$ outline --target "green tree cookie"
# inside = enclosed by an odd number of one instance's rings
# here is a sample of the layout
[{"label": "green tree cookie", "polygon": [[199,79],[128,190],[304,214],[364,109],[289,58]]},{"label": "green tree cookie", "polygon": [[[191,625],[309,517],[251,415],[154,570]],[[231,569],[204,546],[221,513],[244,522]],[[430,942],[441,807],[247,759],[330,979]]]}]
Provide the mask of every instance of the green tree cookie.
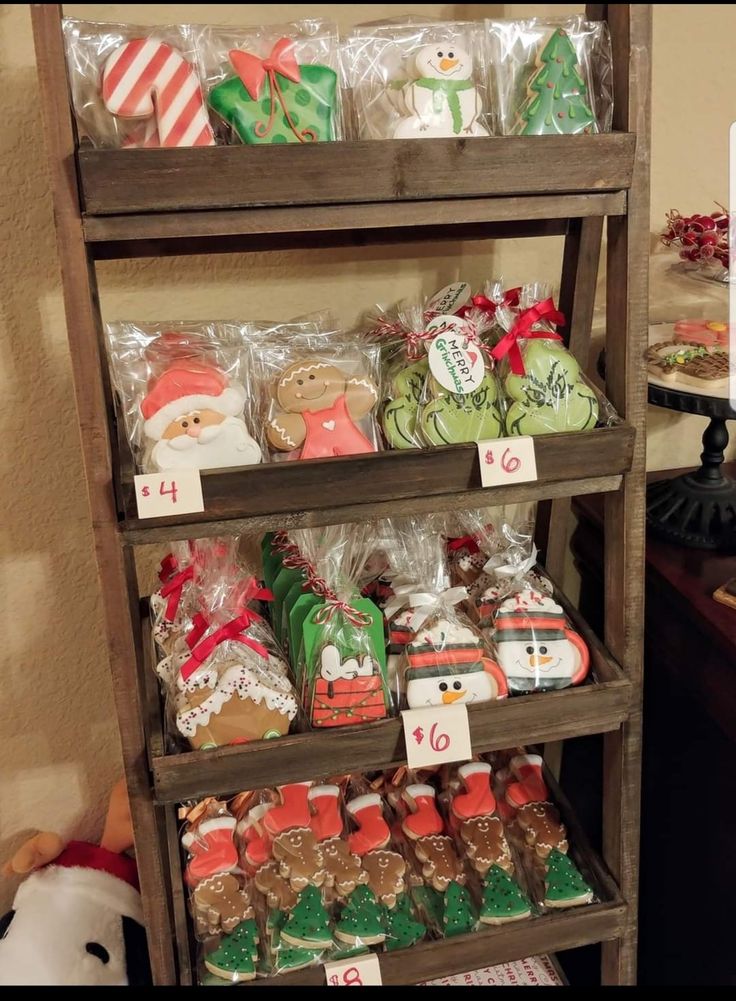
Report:
[{"label": "green tree cookie", "polygon": [[330,67],[306,64],[299,67],[301,80],[297,83],[290,80],[278,73],[274,73],[279,92],[275,96],[275,113],[269,129],[268,124],[271,117],[271,82],[268,77],[264,80],[259,97],[254,101],[238,75],[230,77],[212,89],[207,100],[213,110],[233,128],[244,144],[271,144],[313,141],[312,136],[318,141],[335,140],[335,117],[337,86],[337,74]]},{"label": "green tree cookie", "polygon": [[505,389],[511,403],[506,416],[506,429],[508,435],[542,435],[548,433],[582,431],[594,428],[598,418],[598,402],[594,391],[584,382],[578,362],[560,341],[540,339],[526,341],[521,348],[526,375],[508,374],[505,379]]},{"label": "green tree cookie", "polygon": [[241,981],[254,979],[256,975],[256,965],[258,958],[258,933],[255,919],[250,919],[240,923],[230,934],[224,936],[216,949],[205,957],[205,966],[210,973],[222,979],[234,981]]},{"label": "green tree cookie", "polygon": [[497,865],[492,865],[484,882],[482,906],[479,919],[482,923],[494,925],[526,918],[531,914],[531,907],[529,901],[523,893],[513,878]]},{"label": "green tree cookie", "polygon": [[495,439],[503,435],[503,419],[499,404],[498,384],[494,375],[488,372],[476,391],[467,395],[453,394],[446,390],[431,376],[428,383],[429,401],[421,410],[420,425],[422,435],[432,445],[444,445]]},{"label": "green tree cookie", "polygon": [[418,409],[423,386],[428,373],[428,360],[424,358],[401,368],[392,379],[387,401],[384,406],[381,419],[383,431],[389,446],[396,449],[420,448],[422,443],[416,429]]},{"label": "green tree cookie", "polygon": [[415,919],[410,897],[406,894],[402,894],[398,899],[394,908],[386,912],[386,949],[390,951],[411,947],[423,939],[427,930],[424,924]]},{"label": "green tree cookie", "polygon": [[444,899],[442,894],[429,885],[422,885],[412,889],[412,895],[423,921],[427,924],[439,929],[443,926]]},{"label": "green tree cookie", "polygon": [[271,967],[274,972],[283,972],[301,969],[316,963],[322,954],[323,950],[312,950],[291,946],[281,940],[281,930],[289,917],[285,911],[276,910],[269,913],[267,924],[270,940],[270,951]]},{"label": "green tree cookie", "polygon": [[474,907],[468,889],[453,881],[449,884],[444,896],[444,905],[443,924],[445,936],[450,937],[469,933],[475,930],[477,921]]},{"label": "green tree cookie", "polygon": [[361,884],[352,893],[343,909],[335,929],[336,938],[351,945],[359,944],[367,945],[383,942],[386,936],[383,909],[370,888]]},{"label": "green tree cookie", "polygon": [[309,949],[319,950],[331,946],[333,942],[328,914],[323,904],[320,889],[310,885],[301,892],[297,903],[291,912],[281,931],[281,939],[289,945]]},{"label": "green tree cookie", "polygon": [[551,34],[539,56],[537,65],[527,84],[527,96],[519,110],[515,133],[525,135],[596,133],[598,129],[595,117],[587,101],[587,88],[577,68],[578,59],[575,49],[567,33],[562,27]]},{"label": "green tree cookie", "polygon": [[544,904],[549,907],[563,908],[577,906],[591,902],[594,895],[592,888],[588,885],[570,858],[554,848],[547,859],[547,871],[545,879],[546,892],[544,900]]}]

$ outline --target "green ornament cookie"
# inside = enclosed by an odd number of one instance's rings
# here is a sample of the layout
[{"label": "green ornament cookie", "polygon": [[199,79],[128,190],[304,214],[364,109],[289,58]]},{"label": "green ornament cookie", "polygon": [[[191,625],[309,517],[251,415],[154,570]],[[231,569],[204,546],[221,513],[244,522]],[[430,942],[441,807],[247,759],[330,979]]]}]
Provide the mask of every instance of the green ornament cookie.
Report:
[{"label": "green ornament cookie", "polygon": [[424,938],[427,930],[424,924],[415,919],[410,898],[407,894],[403,894],[398,898],[394,908],[386,911],[386,945],[387,951],[408,948],[416,944]]},{"label": "green ornament cookie", "polygon": [[476,391],[467,395],[453,394],[446,390],[431,376],[428,383],[429,401],[421,410],[420,426],[423,437],[432,445],[445,445],[494,439],[503,435],[503,419],[499,403],[498,383],[492,373],[487,373]]},{"label": "green ornament cookie", "polygon": [[392,379],[387,401],[383,409],[381,420],[383,431],[389,446],[396,449],[420,448],[422,443],[417,433],[417,415],[423,386],[429,370],[427,358],[423,358],[400,369]]},{"label": "green ornament cookie", "polygon": [[508,374],[505,379],[505,389],[511,403],[506,416],[506,430],[509,435],[541,435],[550,433],[582,431],[595,428],[599,412],[597,396],[583,379],[579,364],[560,341],[539,339],[526,341],[522,348],[525,375]]},{"label": "green ornament cookie", "polygon": [[239,76],[230,77],[212,89],[208,98],[209,106],[233,128],[244,144],[264,144],[330,141],[336,138],[335,122],[336,112],[337,74],[330,67],[306,64],[299,67],[300,80],[297,84],[278,73],[273,73],[277,86],[272,110],[271,79],[266,75],[258,99],[252,98]]},{"label": "green ornament cookie", "polygon": [[352,893],[343,909],[335,929],[335,935],[337,939],[350,945],[371,945],[383,942],[386,936],[383,908],[369,887],[360,884]]},{"label": "green ornament cookie", "polygon": [[217,948],[205,957],[205,966],[209,972],[220,979],[238,982],[255,979],[256,973],[256,965],[258,958],[258,931],[254,918],[240,923],[230,934],[222,938]]},{"label": "green ornament cookie", "polygon": [[301,892],[297,901],[281,931],[281,940],[289,945],[304,949],[319,950],[330,947],[333,943],[328,912],[324,906],[320,889],[310,885]]},{"label": "green ornament cookie", "polygon": [[594,895],[593,890],[584,879],[570,858],[554,848],[547,859],[547,870],[545,878],[546,891],[544,901],[545,906],[553,908],[565,908],[583,905],[592,902]]},{"label": "green ornament cookie", "polygon": [[453,881],[449,884],[444,896],[443,928],[446,937],[452,937],[473,932],[476,928],[477,920],[474,906],[469,892],[466,888]]},{"label": "green ornament cookie", "polygon": [[495,925],[523,919],[529,917],[531,913],[531,904],[513,878],[497,865],[493,865],[490,869],[484,882],[482,905],[480,915],[480,921],[485,924]]}]

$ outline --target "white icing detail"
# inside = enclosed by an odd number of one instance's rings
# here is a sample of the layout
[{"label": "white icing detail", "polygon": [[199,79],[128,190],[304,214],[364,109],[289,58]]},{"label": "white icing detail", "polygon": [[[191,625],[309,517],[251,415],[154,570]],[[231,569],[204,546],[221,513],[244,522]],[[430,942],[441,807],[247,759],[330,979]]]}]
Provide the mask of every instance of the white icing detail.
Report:
[{"label": "white icing detail", "polygon": [[283,427],[281,427],[275,419],[270,421],[270,427],[277,432],[286,445],[291,448],[296,448],[297,446],[296,442],[291,439]]},{"label": "white icing detail", "polygon": [[372,382],[366,379],[350,378],[347,383],[348,386],[361,386],[369,390],[374,399],[377,398],[377,392],[376,388]]},{"label": "white icing detail", "polygon": [[376,793],[372,793],[357,797],[346,804],[346,811],[353,816],[357,816],[360,812],[369,807],[376,806],[382,806],[382,799],[380,795]]},{"label": "white icing detail", "polygon": [[288,717],[289,721],[293,720],[297,711],[297,702],[290,684],[288,680],[278,675],[255,669],[246,665],[234,665],[225,671],[213,687],[214,692],[197,707],[191,707],[182,702],[178,705],[177,728],[185,737],[194,738],[198,727],[208,726],[212,714],[218,715],[224,705],[237,695],[241,699],[249,699],[257,705],[261,704],[264,700],[269,710],[278,712]]},{"label": "white icing detail", "polygon": [[369,655],[364,655],[359,662],[357,657],[349,658],[342,663],[337,646],[331,644],[324,647],[321,654],[320,663],[320,677],[329,682],[340,680],[352,680],[358,677],[371,677],[374,672],[374,661]]},{"label": "white icing detail", "polygon": [[320,370],[333,368],[335,366],[325,363],[311,363],[294,370],[287,378],[281,378],[280,385],[285,386],[287,385],[300,374],[315,372]]}]

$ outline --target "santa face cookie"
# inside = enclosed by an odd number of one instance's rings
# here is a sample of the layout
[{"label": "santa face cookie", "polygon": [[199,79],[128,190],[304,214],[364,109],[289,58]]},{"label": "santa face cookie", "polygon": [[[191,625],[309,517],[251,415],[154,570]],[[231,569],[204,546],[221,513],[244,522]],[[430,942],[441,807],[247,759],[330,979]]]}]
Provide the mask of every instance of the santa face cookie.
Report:
[{"label": "santa face cookie", "polygon": [[415,66],[418,79],[409,82],[403,89],[403,103],[408,115],[398,122],[394,131],[394,138],[425,138],[475,136],[489,135],[478,120],[482,107],[479,95],[472,81],[473,61],[470,53],[449,42],[423,46],[415,55]]},{"label": "santa face cookie", "polygon": [[269,422],[266,431],[268,441],[275,450],[291,452],[301,448],[299,457],[303,459],[328,457],[375,451],[375,444],[365,435],[356,422],[370,414],[378,399],[378,391],[369,378],[348,377],[338,366],[317,360],[304,360],[295,363],[283,372],[276,383],[275,398],[278,409]]},{"label": "santa face cookie", "polygon": [[255,464],[261,461],[261,450],[248,432],[243,417],[246,393],[242,386],[231,382],[216,368],[189,362],[178,362],[169,367],[150,388],[140,407],[144,422],[143,429],[146,437],[155,443],[150,451],[150,462],[157,472],[185,468],[212,469]]}]

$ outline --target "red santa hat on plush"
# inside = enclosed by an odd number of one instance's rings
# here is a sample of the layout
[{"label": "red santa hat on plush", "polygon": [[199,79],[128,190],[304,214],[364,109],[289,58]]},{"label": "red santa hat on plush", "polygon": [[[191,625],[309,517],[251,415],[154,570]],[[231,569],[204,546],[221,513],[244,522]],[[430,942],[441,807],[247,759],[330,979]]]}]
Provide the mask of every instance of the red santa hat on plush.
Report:
[{"label": "red santa hat on plush", "polygon": [[167,427],[176,419],[195,410],[211,410],[226,416],[236,416],[243,413],[246,392],[242,386],[230,383],[226,375],[215,368],[188,361],[181,361],[173,364],[156,380],[149,387],[149,392],[141,403],[141,412],[144,419],[144,433],[153,440],[160,440]]}]

